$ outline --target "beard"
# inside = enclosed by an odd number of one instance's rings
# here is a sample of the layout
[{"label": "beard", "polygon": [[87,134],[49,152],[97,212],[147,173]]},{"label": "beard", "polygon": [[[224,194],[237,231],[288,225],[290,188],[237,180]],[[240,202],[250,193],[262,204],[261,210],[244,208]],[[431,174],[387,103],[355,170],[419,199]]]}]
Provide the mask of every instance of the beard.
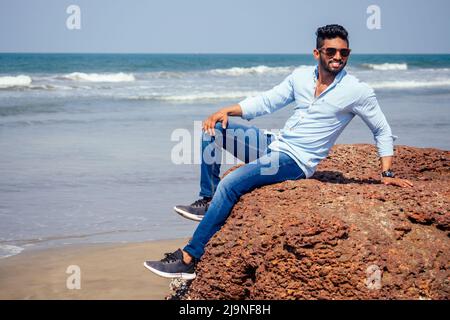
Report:
[{"label": "beard", "polygon": [[[332,58],[330,59],[325,58],[321,54],[320,59],[320,65],[322,69],[335,76],[336,75],[346,66],[347,62],[348,61],[340,60],[336,60]],[[339,63],[339,67],[338,65],[337,67],[332,65],[334,63]]]}]

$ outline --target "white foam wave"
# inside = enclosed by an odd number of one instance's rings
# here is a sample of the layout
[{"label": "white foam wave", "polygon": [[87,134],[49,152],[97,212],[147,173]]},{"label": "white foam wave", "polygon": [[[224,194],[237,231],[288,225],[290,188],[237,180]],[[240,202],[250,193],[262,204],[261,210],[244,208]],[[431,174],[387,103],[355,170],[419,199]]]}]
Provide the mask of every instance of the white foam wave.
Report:
[{"label": "white foam wave", "polygon": [[450,79],[446,79],[448,80],[430,81],[389,81],[370,83],[369,84],[372,88],[377,89],[405,89],[420,88],[441,87],[445,87],[450,86]]},{"label": "white foam wave", "polygon": [[365,68],[381,71],[398,70],[408,70],[408,66],[407,63],[389,63],[375,64],[366,63],[361,65]]},{"label": "white foam wave", "polygon": [[120,72],[120,73],[103,74],[91,73],[87,73],[75,72],[63,76],[63,78],[75,81],[99,82],[132,82],[136,80],[133,74],[128,74]]},{"label": "white foam wave", "polygon": [[4,258],[19,254],[21,252],[25,249],[24,248],[16,246],[10,245],[0,245],[0,258]]},{"label": "white foam wave", "polygon": [[187,72],[166,71],[159,71],[157,72],[151,72],[144,74],[145,76],[149,78],[164,79],[179,79],[184,77],[187,73]]},{"label": "white foam wave", "polygon": [[71,90],[78,87],[63,86],[59,85],[42,84],[40,85],[33,85],[29,86],[29,89],[32,90],[44,90],[48,91],[67,90]]},{"label": "white foam wave", "polygon": [[175,101],[183,101],[190,102],[188,101],[209,100],[218,100],[237,99],[252,96],[259,94],[259,92],[255,91],[232,91],[228,92],[205,92],[181,95],[148,95],[132,96],[128,99],[135,100],[152,100]]},{"label": "white foam wave", "polygon": [[24,75],[21,75],[17,76],[6,76],[0,77],[0,88],[19,87],[29,86],[31,84],[32,80],[29,76]]},{"label": "white foam wave", "polygon": [[260,65],[255,67],[235,67],[224,69],[214,69],[209,71],[210,74],[217,75],[235,76],[250,75],[255,75],[271,73],[275,74],[279,74],[288,73],[295,69],[295,67],[269,67],[264,65]]}]

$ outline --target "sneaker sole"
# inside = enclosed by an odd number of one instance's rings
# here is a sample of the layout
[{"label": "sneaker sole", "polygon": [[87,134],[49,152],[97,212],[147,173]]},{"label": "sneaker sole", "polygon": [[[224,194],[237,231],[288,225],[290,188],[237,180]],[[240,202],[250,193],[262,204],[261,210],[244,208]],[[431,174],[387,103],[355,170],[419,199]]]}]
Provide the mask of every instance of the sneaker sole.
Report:
[{"label": "sneaker sole", "polygon": [[194,272],[193,274],[187,273],[169,273],[163,272],[153,268],[150,266],[145,262],[144,263],[144,267],[161,277],[168,278],[180,278],[186,280],[191,280],[195,279],[196,275]]},{"label": "sneaker sole", "polygon": [[175,212],[184,217],[191,220],[199,222],[200,221],[203,219],[203,216],[196,215],[183,210],[178,208],[176,206],[173,208]]}]

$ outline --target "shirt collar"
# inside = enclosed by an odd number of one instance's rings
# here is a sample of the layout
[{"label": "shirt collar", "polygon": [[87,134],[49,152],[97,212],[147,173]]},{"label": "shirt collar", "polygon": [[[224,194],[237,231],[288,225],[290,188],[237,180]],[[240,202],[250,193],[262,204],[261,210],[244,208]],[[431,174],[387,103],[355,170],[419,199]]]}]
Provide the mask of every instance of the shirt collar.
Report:
[{"label": "shirt collar", "polygon": [[[332,85],[337,83],[341,81],[342,79],[347,73],[344,67],[337,75],[336,75],[334,80],[332,84]],[[318,65],[315,66],[313,74],[314,80],[315,83],[317,80],[319,75],[318,70]]]}]

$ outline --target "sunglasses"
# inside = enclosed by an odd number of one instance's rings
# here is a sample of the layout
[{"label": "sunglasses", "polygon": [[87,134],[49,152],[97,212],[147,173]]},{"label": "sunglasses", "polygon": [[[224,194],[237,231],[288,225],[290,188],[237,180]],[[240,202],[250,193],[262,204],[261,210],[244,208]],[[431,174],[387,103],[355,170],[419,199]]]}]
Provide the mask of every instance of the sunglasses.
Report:
[{"label": "sunglasses", "polygon": [[333,48],[322,48],[318,49],[318,51],[323,52],[324,52],[326,56],[330,57],[334,57],[336,55],[337,51],[339,51],[341,56],[345,58],[349,56],[351,51],[351,49],[345,48],[341,49]]}]

